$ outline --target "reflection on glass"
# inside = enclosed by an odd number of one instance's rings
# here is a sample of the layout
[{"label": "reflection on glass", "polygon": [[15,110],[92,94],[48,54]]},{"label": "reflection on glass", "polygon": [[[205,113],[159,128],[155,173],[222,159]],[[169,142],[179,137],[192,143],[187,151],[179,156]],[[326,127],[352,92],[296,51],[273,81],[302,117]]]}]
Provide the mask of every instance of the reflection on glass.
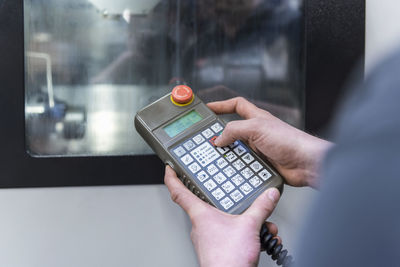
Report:
[{"label": "reflection on glass", "polygon": [[169,92],[176,79],[185,80],[204,101],[220,100],[242,95],[254,103],[296,126],[302,126],[303,116],[303,83],[304,75],[302,54],[303,48],[302,0],[145,0],[25,0],[26,116],[26,128],[27,150],[34,156],[119,155],[151,154],[150,149],[133,129],[133,117],[137,110]]}]

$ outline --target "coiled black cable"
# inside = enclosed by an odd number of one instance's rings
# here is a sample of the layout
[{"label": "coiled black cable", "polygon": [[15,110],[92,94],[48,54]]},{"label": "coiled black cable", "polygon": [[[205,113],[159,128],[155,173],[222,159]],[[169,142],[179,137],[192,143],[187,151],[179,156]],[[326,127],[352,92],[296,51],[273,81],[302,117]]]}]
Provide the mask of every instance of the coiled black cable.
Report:
[{"label": "coiled black cable", "polygon": [[288,256],[288,252],[285,248],[283,251],[283,246],[281,245],[277,245],[278,241],[278,239],[274,238],[275,236],[270,233],[266,224],[263,224],[260,233],[261,249],[266,251],[267,255],[271,255],[272,260],[276,261],[277,265],[282,265],[283,267],[287,267],[292,266],[293,262],[293,257],[289,255]]}]

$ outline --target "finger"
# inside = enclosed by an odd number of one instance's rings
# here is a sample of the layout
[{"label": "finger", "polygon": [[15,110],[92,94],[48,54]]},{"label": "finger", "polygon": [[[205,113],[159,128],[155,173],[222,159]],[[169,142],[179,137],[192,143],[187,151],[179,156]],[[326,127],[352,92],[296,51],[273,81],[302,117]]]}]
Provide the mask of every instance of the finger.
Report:
[{"label": "finger", "polygon": [[190,217],[192,217],[194,213],[200,209],[204,208],[205,203],[188,190],[178,178],[172,168],[166,165],[164,181],[171,195],[171,199],[185,210],[186,214],[187,212]]},{"label": "finger", "polygon": [[270,233],[274,236],[276,236],[278,233],[278,227],[276,226],[277,225],[271,222],[267,222],[265,223],[268,229],[269,233]]},{"label": "finger", "polygon": [[247,119],[257,117],[265,113],[265,111],[261,109],[260,109],[242,97],[237,97],[225,101],[221,101],[209,103],[207,104],[209,108],[218,114],[227,114],[236,113],[242,117],[243,118]]},{"label": "finger", "polygon": [[241,140],[247,142],[250,137],[254,134],[254,130],[258,128],[254,126],[256,126],[254,120],[245,120],[241,121],[233,121],[228,123],[222,133],[214,142],[216,146],[226,146],[230,144],[231,144],[237,140]]},{"label": "finger", "polygon": [[262,227],[261,226],[265,221],[272,213],[278,201],[279,201],[280,195],[279,191],[275,188],[270,188],[260,195],[254,202],[246,211],[243,215],[251,217],[259,224],[260,229]]}]

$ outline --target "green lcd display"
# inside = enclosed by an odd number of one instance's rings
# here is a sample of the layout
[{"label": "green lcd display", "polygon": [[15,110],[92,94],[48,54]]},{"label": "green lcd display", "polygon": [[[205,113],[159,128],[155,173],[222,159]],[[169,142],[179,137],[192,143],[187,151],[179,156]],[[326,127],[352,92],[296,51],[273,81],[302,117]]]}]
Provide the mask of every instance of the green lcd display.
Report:
[{"label": "green lcd display", "polygon": [[187,129],[191,126],[200,121],[203,119],[201,115],[197,112],[194,110],[192,111],[163,128],[164,130],[171,138],[177,135]]}]

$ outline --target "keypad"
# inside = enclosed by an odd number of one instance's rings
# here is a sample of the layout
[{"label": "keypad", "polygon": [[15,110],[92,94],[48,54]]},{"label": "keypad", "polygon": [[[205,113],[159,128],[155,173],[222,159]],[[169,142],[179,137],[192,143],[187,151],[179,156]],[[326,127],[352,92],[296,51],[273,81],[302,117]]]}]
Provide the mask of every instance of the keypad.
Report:
[{"label": "keypad", "polygon": [[196,172],[200,171],[201,167],[196,163],[194,163],[190,165],[189,168],[190,169],[192,173],[198,173]]},{"label": "keypad", "polygon": [[229,162],[233,162],[236,158],[237,160],[237,157],[235,153],[231,151],[229,152],[225,155],[225,157]]},{"label": "keypad", "polygon": [[253,171],[257,172],[261,170],[262,169],[262,165],[257,161],[256,161],[254,162],[250,165],[250,166]]},{"label": "keypad", "polygon": [[229,151],[229,147],[216,147],[217,150],[222,154],[224,154]]},{"label": "keypad", "polygon": [[207,168],[207,172],[211,175],[213,175],[218,172],[218,168],[213,164],[210,164]]},{"label": "keypad", "polygon": [[250,163],[254,160],[254,157],[249,153],[245,154],[242,158],[245,162],[245,163],[249,164]]},{"label": "keypad", "polygon": [[242,192],[241,194],[239,190],[235,190],[234,192],[230,194],[230,196],[235,202],[239,202],[243,197],[243,196]]},{"label": "keypad", "polygon": [[198,180],[201,182],[205,181],[209,176],[205,171],[202,171],[198,173],[197,176]]},{"label": "keypad", "polygon": [[210,197],[215,199],[223,209],[228,210],[239,204],[247,196],[263,185],[272,175],[260,162],[256,160],[247,147],[242,142],[237,141],[226,147],[214,147],[213,142],[223,129],[222,123],[214,123],[208,128],[202,130],[176,146],[172,148],[172,152],[196,179],[198,186],[203,187],[206,192],[210,192]]},{"label": "keypad", "polygon": [[262,184],[262,180],[259,178],[255,176],[256,177],[251,178],[249,181],[252,186],[256,188],[258,187]]},{"label": "keypad", "polygon": [[194,145],[193,141],[190,140],[183,144],[183,146],[188,150],[190,150],[195,147],[195,143]]},{"label": "keypad", "polygon": [[229,177],[233,176],[236,172],[234,168],[231,166],[226,167],[223,171],[228,177]]},{"label": "keypad", "polygon": [[247,195],[248,194],[254,189],[247,183],[246,183],[240,187],[240,190]]},{"label": "keypad", "polygon": [[260,172],[259,175],[264,181],[265,181],[272,176],[267,170],[264,170]]},{"label": "keypad", "polygon": [[204,137],[208,139],[214,136],[214,132],[210,129],[207,129],[203,131],[202,134]]},{"label": "keypad", "polygon": [[216,190],[212,192],[212,195],[216,198],[214,199],[218,200],[222,199],[225,195],[225,193],[219,188],[217,189]]},{"label": "keypad", "polygon": [[239,146],[235,148],[234,149],[235,153],[239,156],[243,155],[246,151],[246,150],[243,146]]},{"label": "keypad", "polygon": [[228,179],[221,173],[219,173],[213,177],[215,181],[219,184],[221,184]]},{"label": "keypad", "polygon": [[216,133],[218,133],[223,130],[223,128],[221,124],[219,123],[215,123],[215,124],[211,126],[211,129]]},{"label": "keypad", "polygon": [[218,158],[219,158],[219,155],[210,143],[204,143],[192,151],[191,153],[199,162],[203,167],[206,166]]},{"label": "keypad", "polygon": [[208,181],[204,183],[204,185],[208,191],[210,191],[217,187],[216,183],[212,180],[211,179],[209,180]]},{"label": "keypad", "polygon": [[229,193],[235,189],[235,186],[229,181],[225,183],[222,185],[222,189],[223,188],[225,192]]},{"label": "keypad", "polygon": [[184,148],[181,146],[180,146],[175,149],[174,150],[175,155],[177,155],[179,157],[183,156],[186,152]]},{"label": "keypad", "polygon": [[220,203],[225,209],[226,210],[227,210],[233,206],[234,204],[232,200],[228,197],[227,197],[223,199]]},{"label": "keypad", "polygon": [[240,160],[235,161],[232,165],[237,169],[235,170],[240,170],[244,168],[246,166],[243,162],[243,161],[239,159]]},{"label": "keypad", "polygon": [[242,172],[241,170],[241,174],[242,174],[244,178],[248,179],[253,176],[254,173],[252,172],[250,168],[246,167],[248,168],[245,168]]},{"label": "keypad", "polygon": [[205,139],[202,135],[198,134],[200,135],[195,136],[193,139],[194,142],[198,145],[205,141]]}]

